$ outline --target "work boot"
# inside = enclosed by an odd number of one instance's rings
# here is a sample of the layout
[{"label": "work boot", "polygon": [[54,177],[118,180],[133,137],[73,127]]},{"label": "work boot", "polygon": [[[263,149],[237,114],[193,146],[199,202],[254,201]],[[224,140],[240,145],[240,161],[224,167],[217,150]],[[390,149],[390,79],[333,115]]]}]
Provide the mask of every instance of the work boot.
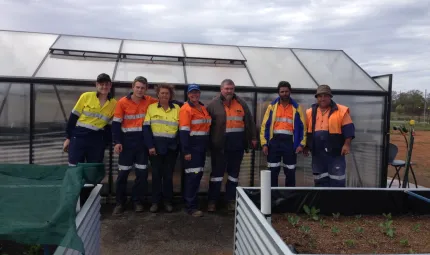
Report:
[{"label": "work boot", "polygon": [[214,201],[209,201],[208,206],[208,212],[215,212],[216,210],[216,202]]},{"label": "work boot", "polygon": [[153,203],[151,207],[150,208],[150,212],[152,213],[156,213],[158,210],[158,204]]},{"label": "work boot", "polygon": [[124,206],[122,205],[116,205],[114,209],[112,214],[115,215],[121,215],[124,211]]},{"label": "work boot", "polygon": [[170,213],[171,212],[173,211],[173,207],[171,203],[170,202],[166,202],[164,205],[166,211]]},{"label": "work boot", "polygon": [[143,203],[137,202],[133,205],[135,206],[135,212],[143,212],[144,210],[144,208],[142,204]]},{"label": "work boot", "polygon": [[203,212],[199,210],[195,210],[191,212],[190,215],[194,217],[202,217],[203,216]]},{"label": "work boot", "polygon": [[228,211],[235,211],[236,205],[235,201],[233,199],[232,201],[228,201],[227,207]]}]

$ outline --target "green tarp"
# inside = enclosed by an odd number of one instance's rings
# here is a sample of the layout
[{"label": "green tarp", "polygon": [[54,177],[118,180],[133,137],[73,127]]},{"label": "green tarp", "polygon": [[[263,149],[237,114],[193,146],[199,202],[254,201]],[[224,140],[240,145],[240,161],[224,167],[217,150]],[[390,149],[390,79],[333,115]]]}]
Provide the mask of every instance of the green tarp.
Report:
[{"label": "green tarp", "polygon": [[82,187],[86,184],[98,184],[105,176],[104,164],[80,164],[76,167],[60,166],[49,166],[22,164],[0,164],[0,240],[12,240],[19,243],[56,245],[74,249],[84,254],[84,247],[81,239],[77,234],[75,221],[76,215],[76,206]]}]

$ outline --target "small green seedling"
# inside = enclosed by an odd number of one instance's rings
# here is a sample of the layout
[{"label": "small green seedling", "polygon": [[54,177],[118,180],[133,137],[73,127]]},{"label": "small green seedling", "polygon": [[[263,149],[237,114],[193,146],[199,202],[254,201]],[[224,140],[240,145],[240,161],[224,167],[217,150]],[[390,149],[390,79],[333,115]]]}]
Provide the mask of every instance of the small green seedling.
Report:
[{"label": "small green seedling", "polygon": [[392,217],[391,213],[387,214],[383,213],[383,215],[386,219],[387,220],[391,220],[392,218]]},{"label": "small green seedling", "polygon": [[349,240],[351,239],[347,240],[346,239],[345,244],[349,247],[353,247],[355,245],[355,241],[353,240]]},{"label": "small green seedling", "polygon": [[288,218],[288,222],[294,227],[297,225],[300,219],[298,216],[293,216],[289,215]]},{"label": "small green seedling", "polygon": [[311,230],[309,226],[302,225],[300,228],[300,231],[304,232],[306,234],[310,233]]},{"label": "small green seedling", "polygon": [[357,219],[359,219],[363,216],[359,215],[356,215],[355,218]]},{"label": "small green seedling", "polygon": [[320,212],[320,209],[316,209],[313,205],[310,209],[308,205],[304,205],[303,209],[304,209],[305,212],[309,217],[310,218],[316,221],[320,220],[319,219],[318,213]]},{"label": "small green seedling", "polygon": [[412,248],[410,249],[409,250],[409,254],[415,254],[415,252]]},{"label": "small green seedling", "polygon": [[337,234],[340,232],[339,228],[335,226],[334,225],[331,229],[332,233]]},{"label": "small green seedling", "polygon": [[340,213],[339,212],[337,213],[332,213],[334,219],[338,219],[340,217]]},{"label": "small green seedling", "polygon": [[326,227],[327,225],[324,220],[325,219],[320,219],[320,223],[321,227]]},{"label": "small green seedling", "polygon": [[384,233],[388,236],[392,238],[393,237],[394,237],[395,232],[395,228],[392,227],[393,220],[387,220],[384,222],[379,224],[379,225],[383,230]]},{"label": "small green seedling", "polygon": [[372,239],[368,241],[370,242],[369,243],[373,245],[375,247],[379,246],[378,245],[377,241],[373,239]]},{"label": "small green seedling", "polygon": [[419,232],[420,230],[420,226],[422,225],[418,224],[416,224],[413,226],[413,230],[416,232]]},{"label": "small green seedling", "polygon": [[356,227],[355,230],[356,233],[363,233],[364,231],[365,230],[361,227]]},{"label": "small green seedling", "polygon": [[409,246],[408,240],[407,239],[403,239],[401,240],[400,241],[400,242],[402,246]]}]

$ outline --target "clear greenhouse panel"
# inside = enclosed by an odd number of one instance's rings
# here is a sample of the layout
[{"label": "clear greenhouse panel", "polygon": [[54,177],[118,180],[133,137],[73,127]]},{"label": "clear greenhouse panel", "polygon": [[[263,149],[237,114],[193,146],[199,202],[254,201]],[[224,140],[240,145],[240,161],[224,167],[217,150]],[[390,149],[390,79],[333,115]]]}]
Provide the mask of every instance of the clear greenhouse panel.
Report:
[{"label": "clear greenhouse panel", "polygon": [[246,64],[255,82],[257,87],[276,87],[280,81],[287,81],[291,83],[292,88],[316,89],[317,85],[291,51],[290,49],[272,48],[241,47],[240,47],[240,49],[247,60]]},{"label": "clear greenhouse panel", "polygon": [[91,59],[80,57],[65,57],[61,56],[49,55],[44,62],[41,67],[38,71],[36,77],[67,79],[95,80],[98,74],[102,73],[106,73],[112,77],[116,61],[112,60],[96,59]]},{"label": "clear greenhouse panel", "polygon": [[183,84],[185,83],[184,74],[184,68],[182,63],[173,64],[168,64],[146,63],[130,61],[121,61],[118,65],[116,72],[115,79],[117,81],[128,81],[132,82],[137,76],[143,76],[148,79],[148,82],[153,83],[168,83]]},{"label": "clear greenhouse panel", "polygon": [[383,91],[381,87],[370,77],[342,51],[332,50],[317,50],[297,49],[293,49],[293,51],[311,75],[320,85],[325,84],[329,85],[332,89],[353,90]]},{"label": "clear greenhouse panel", "polygon": [[233,80],[236,86],[247,86],[252,87],[253,85],[252,81],[246,68],[242,67],[238,67],[232,66],[233,67],[219,66],[204,66],[186,65],[186,71],[188,83],[194,83],[210,85],[220,85],[223,80],[228,78]]},{"label": "clear greenhouse panel", "polygon": [[102,52],[111,53],[118,53],[120,48],[121,40],[117,39],[98,38],[92,37],[69,36],[65,35],[61,35],[57,41],[52,48],[69,50],[82,51]]},{"label": "clear greenhouse panel", "polygon": [[50,47],[55,41],[58,36],[56,35],[48,34],[30,33],[6,31],[0,31],[0,76],[8,76],[31,77],[34,73],[41,62],[46,55]]},{"label": "clear greenhouse panel", "polygon": [[390,90],[389,89],[389,85],[390,79],[389,75],[383,75],[385,76],[381,76],[374,78],[375,82],[376,82],[386,91]]},{"label": "clear greenhouse panel", "polygon": [[184,55],[181,43],[157,42],[146,41],[128,40],[124,40],[122,46],[121,53],[128,54],[132,54],[145,55],[154,56],[152,55],[160,56],[183,57]]},{"label": "clear greenhouse panel", "polygon": [[245,60],[238,47],[236,46],[211,45],[196,44],[184,44],[184,46],[186,57],[193,58],[221,59],[236,60]]}]

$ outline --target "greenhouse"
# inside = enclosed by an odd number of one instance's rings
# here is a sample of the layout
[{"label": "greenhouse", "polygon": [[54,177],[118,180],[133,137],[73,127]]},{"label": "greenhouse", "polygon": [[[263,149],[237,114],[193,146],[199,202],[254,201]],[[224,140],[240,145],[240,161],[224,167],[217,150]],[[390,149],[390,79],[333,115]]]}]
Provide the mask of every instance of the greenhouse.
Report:
[{"label": "greenhouse", "polygon": [[[0,31],[0,162],[47,165],[67,165],[67,154],[61,151],[65,136],[65,126],[71,110],[82,92],[95,90],[95,79],[99,73],[107,73],[113,78],[113,95],[118,99],[130,92],[132,80],[139,75],[146,77],[152,86],[163,83],[175,84],[176,100],[186,100],[185,87],[190,83],[200,84],[202,88],[202,101],[206,103],[219,93],[219,85],[224,78],[231,78],[236,84],[236,93],[246,100],[253,113],[258,129],[268,103],[277,96],[276,86],[280,80],[289,81],[293,88],[292,97],[306,109],[315,101],[314,94],[318,85],[327,83],[333,90],[335,102],[349,106],[356,129],[356,138],[353,142],[351,154],[347,158],[347,185],[351,187],[386,187],[389,133],[389,113],[391,98],[391,75],[371,77],[342,50],[259,47],[147,41],[10,31]],[[259,186],[259,172],[267,167],[266,158],[259,148],[245,154],[239,178],[240,186]],[[114,196],[118,157],[110,147],[105,156],[106,176],[103,181],[102,195],[106,197]],[[297,166],[297,186],[314,186],[310,159],[299,155]],[[178,193],[182,191],[181,165],[179,159],[174,174],[174,190]],[[207,192],[210,162],[208,157],[200,191]],[[149,94],[154,96],[154,90],[150,89]],[[133,182],[134,176],[130,175],[129,180]]]}]

